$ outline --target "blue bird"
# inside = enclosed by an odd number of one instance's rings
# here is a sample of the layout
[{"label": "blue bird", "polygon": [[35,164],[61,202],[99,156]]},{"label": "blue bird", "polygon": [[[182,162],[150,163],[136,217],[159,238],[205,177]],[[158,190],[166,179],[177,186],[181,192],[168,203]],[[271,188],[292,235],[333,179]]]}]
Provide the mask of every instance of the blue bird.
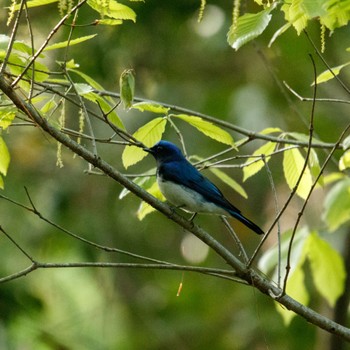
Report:
[{"label": "blue bird", "polygon": [[184,156],[179,148],[171,142],[165,141],[161,141],[150,148],[144,148],[145,151],[153,155],[157,163],[157,180],[160,190],[166,199],[174,205],[186,211],[194,213],[206,213],[220,215],[230,215],[238,220],[258,234],[265,233],[258,226],[241,214],[240,210],[235,207],[226,199],[218,188],[208,179],[201,174]]}]

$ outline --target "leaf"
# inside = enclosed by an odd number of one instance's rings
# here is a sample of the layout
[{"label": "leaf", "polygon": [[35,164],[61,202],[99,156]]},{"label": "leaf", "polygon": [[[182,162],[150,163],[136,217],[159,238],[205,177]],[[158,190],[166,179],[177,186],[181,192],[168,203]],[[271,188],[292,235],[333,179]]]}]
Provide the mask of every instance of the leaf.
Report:
[{"label": "leaf", "polygon": [[298,35],[300,35],[301,31],[305,29],[309,18],[304,9],[303,4],[303,0],[292,0],[291,3],[285,3],[285,4],[281,6],[281,10],[285,13],[285,17],[286,21],[293,25],[293,26],[297,32]]},{"label": "leaf", "polygon": [[[156,210],[152,207],[152,206],[147,203],[143,201],[142,201],[139,207],[137,212],[137,216],[140,221],[144,219],[146,215]],[[159,186],[158,188],[158,184],[155,179],[154,182],[147,190],[148,194],[149,193],[158,199],[165,202],[165,198],[160,191]]]},{"label": "leaf", "polygon": [[142,112],[147,111],[155,113],[163,114],[167,114],[170,109],[171,108],[165,107],[155,102],[151,102],[143,101],[145,102],[141,102],[133,104],[131,108],[137,109]]},{"label": "leaf", "polygon": [[54,97],[52,98],[47,102],[44,105],[40,110],[41,113],[45,115],[49,113],[49,112],[57,107],[57,103],[55,102]]},{"label": "leaf", "polygon": [[266,128],[260,131],[259,134],[266,135],[273,133],[280,133],[284,130],[279,129],[281,128],[275,127],[269,127],[267,128]]},{"label": "leaf", "polygon": [[4,183],[3,178],[0,174],[0,189],[4,189]]},{"label": "leaf", "polygon": [[340,171],[344,171],[345,169],[350,168],[350,150],[348,150],[344,152],[344,153],[341,157],[339,161],[339,169]]},{"label": "leaf", "polygon": [[65,41],[53,44],[46,47],[45,47],[44,51],[48,51],[67,47],[67,45],[72,46],[80,43],[91,39],[95,37],[98,34],[94,34],[92,35],[84,36],[79,38],[73,39],[69,41]]},{"label": "leaf", "polygon": [[268,45],[269,49],[272,45],[280,35],[281,35],[291,27],[291,23],[286,22],[288,23],[285,24],[279,29],[275,32],[270,41]]},{"label": "leaf", "polygon": [[344,178],[344,179],[335,184],[329,192],[326,197],[324,202],[324,206],[323,219],[327,224],[330,231],[333,232],[337,229],[342,225],[350,221],[350,178]]},{"label": "leaf", "polygon": [[[57,0],[30,0],[32,1],[27,1],[26,6],[28,8],[29,8],[46,5],[51,4],[59,1]],[[15,6],[15,11],[18,11],[20,7],[20,3]]]},{"label": "leaf", "polygon": [[243,187],[238,183],[231,177],[226,174],[226,173],[222,171],[217,168],[210,167],[209,170],[214,174],[221,180],[232,188],[243,197],[246,198],[248,198],[248,196]]},{"label": "leaf", "polygon": [[344,290],[346,274],[344,263],[342,258],[338,252],[327,242],[319,237],[314,231],[313,233],[309,235],[307,243],[307,256],[310,263],[314,284],[319,293],[327,300],[331,307],[334,307],[336,301],[342,294]]},{"label": "leaf", "polygon": [[128,69],[123,71],[120,77],[119,81],[120,93],[121,101],[123,102],[124,106],[125,109],[129,109],[131,107],[133,100],[134,96],[135,82],[134,73],[133,69]]},{"label": "leaf", "polygon": [[271,9],[267,9],[255,14],[247,13],[242,16],[238,17],[237,23],[232,25],[227,35],[227,39],[230,46],[236,50],[237,50],[248,42],[259,36],[267,27],[272,17],[270,13]]},{"label": "leaf", "polygon": [[0,139],[0,173],[5,176],[6,176],[8,168],[10,161],[10,154],[6,145],[6,144],[1,136]]},{"label": "leaf", "polygon": [[[137,140],[145,144],[145,146],[150,147],[157,143],[161,138],[164,132],[167,121],[165,118],[159,117],[152,120],[138,129],[133,135]],[[122,155],[122,161],[125,168],[126,168],[137,163],[147,156],[147,153],[138,147],[134,146],[126,146]]]},{"label": "leaf", "polygon": [[[292,191],[296,185],[299,178],[305,162],[305,160],[300,151],[296,148],[285,150],[283,160],[283,166],[284,174],[287,184]],[[308,195],[312,185],[312,179],[309,167],[307,166],[305,169],[298,187],[296,192],[301,198],[306,199]],[[288,147],[288,145],[285,146]]]},{"label": "leaf", "polygon": [[[143,188],[147,188],[150,187],[150,182],[152,183],[154,182],[154,178],[150,176],[142,176],[138,177],[135,177],[133,181],[134,183]],[[123,189],[120,193],[118,198],[121,199],[122,199],[131,193],[129,189],[125,188],[123,188]],[[145,173],[145,175],[150,174],[150,175],[154,175],[156,172],[156,170],[155,169],[151,169],[151,170]]]},{"label": "leaf", "polygon": [[[125,128],[121,120],[117,114],[115,110],[106,100],[105,98],[94,92],[87,92],[89,93],[84,93],[82,94],[85,99],[92,101],[92,102],[97,104],[98,102],[99,107],[102,109],[103,113],[108,114],[108,120],[118,127],[119,128],[123,130],[125,130]],[[84,92],[84,87],[81,87],[81,92]],[[87,84],[83,84],[81,85],[85,85]]]},{"label": "leaf", "polygon": [[259,156],[264,155],[265,157],[266,162],[268,162],[269,161],[271,157],[269,155],[274,152],[274,151],[276,147],[276,143],[271,142],[267,142],[256,150],[252,155],[256,157],[250,157],[245,163],[243,170],[243,181],[245,181],[250,177],[254,175],[260,171],[264,166],[265,164],[263,160],[262,159],[258,160],[257,156]]},{"label": "leaf", "polygon": [[188,123],[207,136],[219,142],[230,145],[233,145],[234,143],[232,136],[227,132],[219,127],[208,121],[206,121],[199,117],[182,114],[172,115],[172,116],[183,120]]},{"label": "leaf", "polygon": [[115,19],[124,20],[131,20],[136,23],[136,13],[129,7],[125,5],[119,3],[113,0],[110,0],[107,2],[95,0],[87,0],[87,4],[96,11],[99,12],[102,17],[107,16]]},{"label": "leaf", "polygon": [[83,83],[75,83],[74,86],[78,94],[82,96],[89,93],[93,91],[93,89],[90,85]]},{"label": "leaf", "polygon": [[100,19],[96,21],[96,24],[101,25],[119,25],[123,23],[123,21],[118,19]]},{"label": "leaf", "polygon": [[[317,84],[320,84],[328,81],[332,79],[339,74],[342,69],[350,64],[350,62],[347,62],[347,63],[334,67],[331,68],[331,70],[328,69],[317,76],[316,81]],[[312,86],[313,84],[314,86],[315,82],[311,84]]]},{"label": "leaf", "polygon": [[4,129],[3,130],[7,129],[7,127],[11,125],[14,118],[15,118],[17,110],[14,106],[10,106],[2,107],[0,105],[0,128]]},{"label": "leaf", "polygon": [[[286,293],[299,302],[304,305],[307,305],[309,301],[309,295],[307,290],[305,286],[305,280],[304,282],[305,277],[304,272],[302,266],[298,266],[290,276],[287,284]],[[295,313],[284,308],[278,303],[275,303],[277,312],[282,316],[285,326],[289,325],[291,321],[296,315]]]}]

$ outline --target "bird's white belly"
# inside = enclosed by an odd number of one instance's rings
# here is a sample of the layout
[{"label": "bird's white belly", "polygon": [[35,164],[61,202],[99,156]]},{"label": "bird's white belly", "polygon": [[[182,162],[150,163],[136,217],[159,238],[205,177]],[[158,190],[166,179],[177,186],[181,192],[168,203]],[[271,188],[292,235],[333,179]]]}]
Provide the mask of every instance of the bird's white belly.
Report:
[{"label": "bird's white belly", "polygon": [[205,201],[202,195],[184,186],[178,185],[171,182],[164,181],[160,178],[158,178],[158,183],[160,190],[169,202],[178,207],[187,211],[195,213],[206,213],[220,215],[227,215],[228,213],[223,209],[212,203]]}]

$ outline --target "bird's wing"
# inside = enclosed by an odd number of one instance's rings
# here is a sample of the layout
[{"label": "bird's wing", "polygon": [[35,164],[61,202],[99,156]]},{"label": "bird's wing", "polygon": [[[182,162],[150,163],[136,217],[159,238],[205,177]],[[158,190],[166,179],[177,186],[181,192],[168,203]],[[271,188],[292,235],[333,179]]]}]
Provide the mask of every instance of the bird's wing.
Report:
[{"label": "bird's wing", "polygon": [[208,179],[204,176],[191,164],[186,160],[185,161],[169,162],[165,163],[160,167],[159,172],[163,179],[167,181],[171,181],[186,187],[197,192],[203,196],[206,200],[215,204],[221,207],[226,210],[235,212],[240,214],[240,210],[227,201],[219,189]]}]

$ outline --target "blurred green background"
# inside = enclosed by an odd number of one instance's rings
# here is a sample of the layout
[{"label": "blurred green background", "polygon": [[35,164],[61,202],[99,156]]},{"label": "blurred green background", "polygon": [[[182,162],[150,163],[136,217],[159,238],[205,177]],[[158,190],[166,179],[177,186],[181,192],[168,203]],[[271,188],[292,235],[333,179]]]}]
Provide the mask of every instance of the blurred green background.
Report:
[{"label": "blurred green background", "polygon": [[[147,270],[79,268],[39,270],[17,280],[0,285],[0,348],[33,350],[60,349],[309,349],[328,349],[327,335],[296,316],[288,328],[284,326],[271,300],[250,288],[212,277],[185,272]],[[232,2],[222,1],[208,2],[202,23],[197,23],[200,1],[171,1],[151,0],[144,3],[126,3],[137,12],[137,23],[127,22],[118,27],[86,26],[75,28],[74,37],[98,33],[95,39],[71,48],[68,55],[88,74],[109,90],[118,92],[119,76],[125,68],[134,68],[136,75],[136,96],[193,109],[255,131],[271,126],[307,134],[311,105],[297,101],[283,86],[283,80],[303,96],[312,96],[313,69],[309,56],[314,50],[304,34],[298,37],[293,29],[286,32],[268,49],[267,44],[276,30],[283,25],[283,16],[275,16],[267,30],[259,39],[236,52],[227,45],[226,36],[232,17]],[[11,163],[2,194],[29,206],[24,187],[28,189],[32,199],[43,216],[79,235],[100,244],[179,264],[195,264],[195,251],[184,254],[182,248],[189,235],[159,213],[153,213],[140,222],[135,215],[140,201],[132,194],[121,200],[117,199],[123,187],[103,176],[86,175],[87,164],[63,149],[63,169],[56,166],[56,144],[38,129],[13,127],[3,135],[11,152]],[[29,212],[4,200],[0,200],[1,226],[36,260],[44,262],[140,262],[122,255],[103,252],[69,237]],[[266,172],[261,172],[243,184],[249,196],[247,201],[222,184],[217,183],[230,200],[266,230],[275,216],[272,193]],[[347,121],[347,106],[318,103],[316,108],[315,131],[323,141],[334,142]],[[10,241],[1,234],[0,239],[1,262],[0,277],[25,269],[30,263]],[[210,140],[188,126],[179,123],[189,153],[204,157],[223,149],[223,145]],[[40,46],[59,18],[55,5],[48,5],[44,16],[41,8],[30,10],[36,48]],[[331,67],[348,61],[349,28],[336,31],[326,42],[326,58]],[[219,218],[201,216],[195,221],[227,246],[235,249]],[[122,172],[126,172],[121,163],[122,146],[98,144],[101,156]],[[281,204],[290,192],[282,179],[281,157],[275,157],[270,164]],[[134,111],[126,112],[118,110],[130,133],[149,120],[151,115]],[[323,194],[319,189],[316,200],[311,201],[305,220],[313,227],[319,228]],[[225,262],[198,243],[198,265],[226,268]],[[251,254],[260,239],[233,221],[247,250]],[[345,94],[334,81],[319,88],[319,96],[344,98]],[[293,226],[300,203],[297,199],[281,221],[283,231]],[[78,24],[92,22],[98,15],[84,6],[79,13]],[[11,27],[5,27],[7,11],[3,8],[11,3],[5,0],[0,11],[0,33],[10,35]],[[128,173],[138,173],[155,166],[154,161],[149,157],[130,169]],[[315,294],[310,306],[329,316],[332,310]],[[65,53],[61,50],[50,54],[47,63],[54,70],[59,70],[54,61],[62,61]],[[249,155],[260,143],[256,141],[240,149],[239,155]],[[67,123],[76,127],[78,116],[73,108],[67,112]],[[24,18],[20,25],[18,39],[28,40],[28,31]],[[54,42],[66,40],[69,30],[67,26],[61,29],[54,38]],[[319,47],[319,26],[315,23],[308,30]],[[241,183],[242,172],[239,168],[227,170],[228,174]],[[112,133],[96,124],[96,137],[107,137]],[[177,142],[175,131],[168,129],[164,138]],[[319,72],[326,69],[314,55]],[[184,284],[180,296],[176,296],[181,280]],[[257,11],[256,7],[247,4],[247,12]],[[233,134],[236,141],[242,136]]]}]

